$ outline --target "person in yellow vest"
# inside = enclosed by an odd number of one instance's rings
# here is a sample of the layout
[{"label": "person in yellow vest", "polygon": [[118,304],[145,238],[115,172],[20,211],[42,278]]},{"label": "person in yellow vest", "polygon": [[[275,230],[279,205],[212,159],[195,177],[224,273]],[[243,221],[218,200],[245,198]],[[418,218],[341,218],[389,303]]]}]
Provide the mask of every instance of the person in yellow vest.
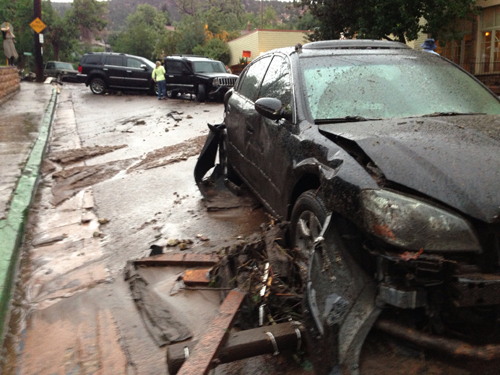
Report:
[{"label": "person in yellow vest", "polygon": [[166,99],[166,89],[165,70],[160,61],[156,61],[156,68],[153,70],[152,75],[153,80],[158,84],[158,100],[165,99]]},{"label": "person in yellow vest", "polygon": [[14,44],[15,40],[14,39],[15,37],[8,24],[6,26],[1,28],[2,34],[4,39],[3,43],[4,53],[8,60],[8,65],[10,66],[14,65],[14,60],[18,58],[18,54],[17,52]]}]

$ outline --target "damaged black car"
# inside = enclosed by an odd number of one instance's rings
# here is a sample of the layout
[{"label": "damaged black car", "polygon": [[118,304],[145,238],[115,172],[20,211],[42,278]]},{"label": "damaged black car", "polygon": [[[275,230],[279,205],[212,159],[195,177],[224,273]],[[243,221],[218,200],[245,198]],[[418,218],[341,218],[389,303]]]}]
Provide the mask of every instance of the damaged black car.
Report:
[{"label": "damaged black car", "polygon": [[[290,244],[309,257],[304,305],[304,315],[317,373],[357,373],[360,350],[367,333],[374,326],[426,347],[478,359],[499,359],[500,352],[500,256],[500,100],[473,76],[441,56],[420,52],[396,42],[358,40],[317,42],[271,51],[252,61],[225,97],[225,123],[213,129],[204,151],[208,150],[210,141],[219,147],[220,165],[231,180],[246,184],[272,214],[291,223]],[[485,344],[492,344],[488,357],[484,353]]]}]

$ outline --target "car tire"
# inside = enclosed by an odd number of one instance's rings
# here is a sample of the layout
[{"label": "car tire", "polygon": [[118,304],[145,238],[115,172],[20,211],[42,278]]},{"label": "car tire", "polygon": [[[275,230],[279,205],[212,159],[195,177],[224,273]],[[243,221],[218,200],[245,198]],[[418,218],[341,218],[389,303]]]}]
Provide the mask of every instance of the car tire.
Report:
[{"label": "car tire", "polygon": [[153,82],[151,89],[151,94],[155,94],[154,95],[158,96],[159,91],[159,87],[157,82]]},{"label": "car tire", "polygon": [[205,85],[201,84],[199,84],[198,87],[197,100],[200,102],[205,102],[206,98],[206,89]]},{"label": "car tire", "polygon": [[300,195],[295,204],[292,213],[290,223],[290,230],[292,247],[297,247],[300,253],[307,257],[312,251],[314,242],[321,232],[327,216],[327,210],[321,193],[316,190],[308,190]]},{"label": "car tire", "polygon": [[106,85],[104,80],[100,78],[93,78],[90,82],[90,84],[89,85],[92,92],[93,93],[97,95],[102,95],[105,93],[106,89]]}]

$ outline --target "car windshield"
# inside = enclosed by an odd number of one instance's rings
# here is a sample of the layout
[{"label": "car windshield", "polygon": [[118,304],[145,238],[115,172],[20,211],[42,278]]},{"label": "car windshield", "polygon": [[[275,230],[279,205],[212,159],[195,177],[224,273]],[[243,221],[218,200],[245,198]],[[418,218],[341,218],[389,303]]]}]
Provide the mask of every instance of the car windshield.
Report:
[{"label": "car windshield", "polygon": [[72,64],[71,63],[57,62],[55,64],[55,68],[57,69],[74,70],[75,70]]},{"label": "car windshield", "polygon": [[339,56],[303,58],[301,62],[307,104],[311,115],[315,121],[345,118],[398,118],[422,116],[436,114],[452,114],[473,113],[500,114],[500,103],[486,90],[473,79],[456,67],[441,60],[399,55],[354,55],[348,56]]},{"label": "car windshield", "polygon": [[224,66],[221,62],[217,61],[195,61],[197,62],[192,62],[193,69],[195,73],[226,73],[225,67]]}]

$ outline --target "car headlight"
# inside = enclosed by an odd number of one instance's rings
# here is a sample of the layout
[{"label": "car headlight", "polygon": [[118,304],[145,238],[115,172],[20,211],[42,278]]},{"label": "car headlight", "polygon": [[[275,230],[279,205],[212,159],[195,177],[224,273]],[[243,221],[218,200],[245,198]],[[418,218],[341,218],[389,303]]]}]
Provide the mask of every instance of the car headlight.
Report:
[{"label": "car headlight", "polygon": [[364,190],[361,194],[361,199],[364,210],[364,224],[369,232],[389,243],[409,250],[440,251],[466,251],[481,252],[481,247],[469,223],[459,216],[416,199],[386,190]]},{"label": "car headlight", "polygon": [[215,86],[219,86],[219,82],[218,78],[214,78],[212,82],[212,85]]}]

